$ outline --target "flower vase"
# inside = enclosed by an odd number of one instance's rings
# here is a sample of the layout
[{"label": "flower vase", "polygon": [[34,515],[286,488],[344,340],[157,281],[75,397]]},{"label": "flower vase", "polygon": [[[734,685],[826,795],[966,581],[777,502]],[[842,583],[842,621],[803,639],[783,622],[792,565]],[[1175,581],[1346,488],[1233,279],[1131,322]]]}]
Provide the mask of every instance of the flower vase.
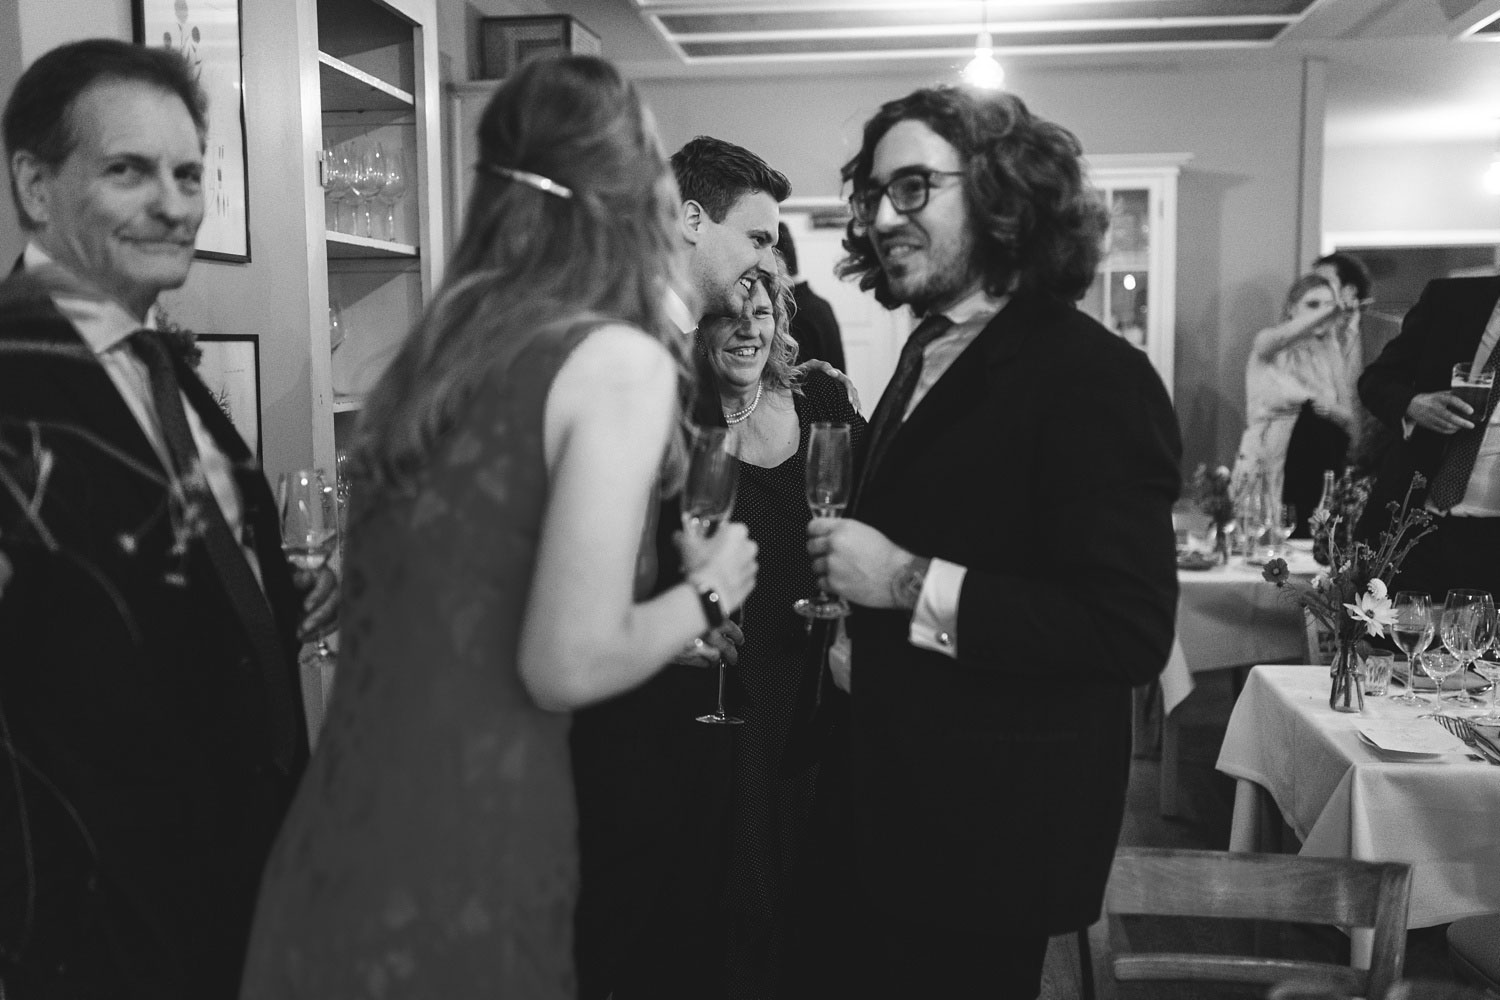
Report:
[{"label": "flower vase", "polygon": [[1340,637],[1330,670],[1331,684],[1328,704],[1335,712],[1358,713],[1363,711],[1364,698],[1354,641]]}]

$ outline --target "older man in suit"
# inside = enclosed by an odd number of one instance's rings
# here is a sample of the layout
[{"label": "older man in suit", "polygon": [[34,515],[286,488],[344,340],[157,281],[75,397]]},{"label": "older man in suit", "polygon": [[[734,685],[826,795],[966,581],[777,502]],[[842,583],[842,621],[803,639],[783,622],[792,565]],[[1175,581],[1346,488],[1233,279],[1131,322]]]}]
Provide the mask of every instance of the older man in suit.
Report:
[{"label": "older man in suit", "polygon": [[1388,503],[1402,500],[1415,473],[1421,473],[1429,485],[1415,497],[1437,515],[1436,529],[1410,552],[1395,582],[1397,588],[1427,591],[1441,604],[1449,588],[1500,589],[1500,430],[1496,424],[1496,394],[1493,387],[1466,398],[1453,388],[1453,366],[1467,362],[1473,372],[1494,372],[1500,360],[1500,277],[1438,279],[1429,283],[1402,323],[1402,329],[1358,379],[1361,401],[1398,438],[1382,460],[1374,489],[1357,530],[1360,537],[1372,539],[1389,524]]},{"label": "older man in suit", "polygon": [[204,207],[202,179],[206,102],[191,69],[177,53],[96,39],[55,48],[26,69],[4,111],[4,133],[13,191],[29,240],[20,267],[0,288],[0,541],[14,570],[0,603],[0,994],[17,998],[234,998],[260,870],[309,751],[295,669],[302,589],[312,628],[331,615],[332,576],[294,578],[282,555],[271,495],[246,446],[178,350],[151,327],[157,294],[186,280]]},{"label": "older man in suit", "polygon": [[1131,746],[1131,687],[1149,683],[1165,665],[1173,637],[1176,585],[1171,508],[1179,489],[1180,436],[1167,393],[1144,355],[1076,309],[1097,265],[1105,212],[1083,180],[1079,146],[1070,132],[1034,116],[1012,95],[938,86],[886,104],[866,125],[861,150],[843,167],[853,211],[841,273],[858,278],[885,305],[908,304],[922,317],[871,420],[870,449],[850,518],[813,520],[808,545],[816,575],[850,602],[852,847],[864,919],[855,940],[869,995],[1035,997],[1048,935],[1085,927],[1097,917],[1122,817]]}]

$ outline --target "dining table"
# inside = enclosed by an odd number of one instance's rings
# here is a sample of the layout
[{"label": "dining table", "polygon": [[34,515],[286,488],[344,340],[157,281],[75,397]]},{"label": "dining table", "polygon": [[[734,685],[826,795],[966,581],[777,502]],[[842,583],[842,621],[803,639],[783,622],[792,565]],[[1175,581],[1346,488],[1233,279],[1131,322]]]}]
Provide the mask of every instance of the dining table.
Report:
[{"label": "dining table", "polygon": [[[1263,663],[1305,661],[1309,656],[1303,613],[1290,596],[1263,578],[1263,565],[1236,555],[1223,564],[1208,565],[1180,559],[1178,573],[1179,591],[1175,638],[1169,659],[1161,675],[1162,717],[1159,786],[1159,812],[1166,817],[1182,814],[1179,790],[1180,752],[1179,728],[1173,714],[1194,689],[1196,674]],[[1310,542],[1292,541],[1286,555],[1290,573],[1309,579],[1322,569],[1312,557]]]},{"label": "dining table", "polygon": [[[1422,717],[1435,707],[1429,702],[1408,706],[1389,696],[1367,696],[1359,713],[1336,712],[1328,706],[1329,670],[1302,665],[1260,665],[1253,668],[1233,709],[1216,767],[1237,781],[1229,848],[1236,852],[1275,848],[1270,835],[1276,809],[1300,842],[1301,855],[1407,862],[1414,868],[1408,926],[1427,927],[1478,914],[1500,912],[1500,769],[1475,754],[1434,719]],[[1370,946],[1367,933],[1352,936],[1357,959]]]}]

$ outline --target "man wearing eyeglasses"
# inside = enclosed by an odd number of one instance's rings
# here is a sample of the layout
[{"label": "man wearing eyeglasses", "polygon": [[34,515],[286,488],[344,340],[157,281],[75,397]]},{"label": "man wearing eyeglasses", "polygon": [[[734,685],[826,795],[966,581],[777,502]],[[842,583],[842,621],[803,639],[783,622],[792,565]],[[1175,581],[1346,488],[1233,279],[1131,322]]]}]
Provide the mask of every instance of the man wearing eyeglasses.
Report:
[{"label": "man wearing eyeglasses", "polygon": [[808,547],[819,582],[850,601],[848,668],[839,675],[852,694],[848,844],[852,853],[847,962],[868,977],[850,995],[1036,997],[1048,936],[1088,926],[1097,916],[1122,817],[1131,746],[1131,687],[1149,683],[1165,665],[1173,637],[1176,584],[1171,508],[1179,489],[1180,436],[1167,393],[1144,355],[1074,307],[1093,280],[1108,215],[1084,178],[1078,142],[1066,129],[1034,117],[1015,96],[940,86],[888,103],[866,124],[862,148],[843,168],[853,210],[841,275],[859,279],[888,309],[907,304],[922,317],[872,418],[869,453],[849,518],[812,520]]}]

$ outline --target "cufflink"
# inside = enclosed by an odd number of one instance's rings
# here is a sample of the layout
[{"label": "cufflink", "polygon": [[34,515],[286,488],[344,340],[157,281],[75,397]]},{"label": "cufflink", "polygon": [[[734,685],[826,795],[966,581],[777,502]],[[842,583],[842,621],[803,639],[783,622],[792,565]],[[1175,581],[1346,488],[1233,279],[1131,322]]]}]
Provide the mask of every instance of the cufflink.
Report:
[{"label": "cufflink", "polygon": [[941,646],[946,648],[952,646],[952,639],[950,635],[947,631],[939,631],[935,638],[937,643]]}]

